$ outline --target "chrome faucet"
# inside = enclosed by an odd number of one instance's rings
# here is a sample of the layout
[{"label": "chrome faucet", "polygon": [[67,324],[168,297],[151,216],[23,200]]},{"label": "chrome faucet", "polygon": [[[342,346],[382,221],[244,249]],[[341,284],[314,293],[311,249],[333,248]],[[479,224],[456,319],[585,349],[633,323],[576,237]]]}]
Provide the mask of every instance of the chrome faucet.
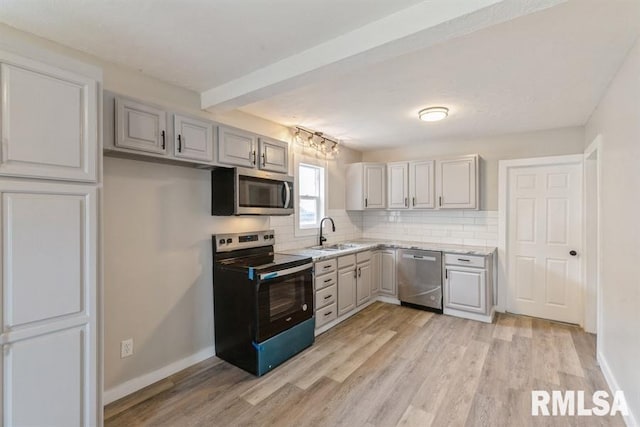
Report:
[{"label": "chrome faucet", "polygon": [[320,222],[320,230],[319,245],[322,246],[323,244],[327,239],[327,238],[323,236],[323,224],[325,220],[329,220],[331,222],[332,226],[332,231],[334,232],[336,231],[335,226],[334,220],[330,217],[324,217]]}]

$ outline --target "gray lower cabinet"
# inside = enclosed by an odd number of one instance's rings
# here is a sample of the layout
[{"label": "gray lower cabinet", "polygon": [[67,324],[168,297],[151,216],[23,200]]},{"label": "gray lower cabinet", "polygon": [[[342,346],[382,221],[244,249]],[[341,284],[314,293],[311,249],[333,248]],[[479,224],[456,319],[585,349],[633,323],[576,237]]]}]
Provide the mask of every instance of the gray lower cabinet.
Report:
[{"label": "gray lower cabinet", "polygon": [[445,277],[443,293],[443,313],[488,322],[492,321],[494,275],[493,277],[493,255],[484,256],[451,254],[445,254]]},{"label": "gray lower cabinet", "polygon": [[354,265],[343,268],[338,271],[338,303],[337,301],[338,317],[352,310],[356,307],[356,270]]},{"label": "gray lower cabinet", "polygon": [[356,293],[356,305],[359,306],[369,301],[371,297],[372,266],[372,261],[366,261],[357,265]]},{"label": "gray lower cabinet", "polygon": [[213,162],[214,142],[214,128],[213,123],[208,121],[180,115],[174,113],[174,157],[206,162]]},{"label": "gray lower cabinet", "polygon": [[166,119],[167,113],[161,108],[135,101],[127,98],[117,97],[115,100],[115,147],[124,148],[137,151],[158,154],[167,154],[167,134]]},{"label": "gray lower cabinet", "polygon": [[396,271],[395,250],[382,250],[380,253],[380,293],[392,296],[397,296],[396,277]]},{"label": "gray lower cabinet", "polygon": [[374,296],[378,294],[380,290],[381,278],[381,251],[373,251],[372,255],[371,264],[371,295]]},{"label": "gray lower cabinet", "polygon": [[446,279],[444,301],[445,307],[471,312],[485,314],[487,310],[485,271],[480,269],[460,267],[447,267],[446,272]]}]

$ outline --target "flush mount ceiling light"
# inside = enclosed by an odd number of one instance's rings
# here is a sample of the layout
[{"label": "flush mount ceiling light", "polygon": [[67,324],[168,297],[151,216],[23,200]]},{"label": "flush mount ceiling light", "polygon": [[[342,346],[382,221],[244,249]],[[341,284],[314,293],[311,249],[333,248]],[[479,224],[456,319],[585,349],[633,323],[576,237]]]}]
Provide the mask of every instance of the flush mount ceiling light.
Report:
[{"label": "flush mount ceiling light", "polygon": [[444,107],[430,107],[419,111],[418,115],[422,121],[431,122],[438,121],[442,120],[448,116],[448,108]]}]

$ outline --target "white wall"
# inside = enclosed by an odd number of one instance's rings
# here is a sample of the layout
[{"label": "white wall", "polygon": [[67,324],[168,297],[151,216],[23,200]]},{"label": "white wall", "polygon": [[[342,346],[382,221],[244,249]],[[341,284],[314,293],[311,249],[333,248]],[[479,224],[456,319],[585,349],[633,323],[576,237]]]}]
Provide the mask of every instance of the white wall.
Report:
[{"label": "white wall", "polygon": [[[480,170],[480,210],[498,210],[498,160],[582,153],[584,141],[584,131],[581,126],[533,132],[469,139],[426,141],[424,145],[403,147],[367,152],[363,153],[363,161],[381,162],[426,159],[436,157],[472,154],[477,154],[481,155]],[[428,135],[428,128],[429,124],[425,124],[425,135]]]},{"label": "white wall", "polygon": [[635,423],[628,418],[627,425],[640,425],[640,261],[640,229],[637,225],[640,214],[640,44],[636,43],[586,126],[585,145],[589,144],[598,134],[602,135],[601,167],[602,171],[601,207],[602,234],[601,333],[599,337],[601,365],[610,382],[624,391],[635,418]]}]

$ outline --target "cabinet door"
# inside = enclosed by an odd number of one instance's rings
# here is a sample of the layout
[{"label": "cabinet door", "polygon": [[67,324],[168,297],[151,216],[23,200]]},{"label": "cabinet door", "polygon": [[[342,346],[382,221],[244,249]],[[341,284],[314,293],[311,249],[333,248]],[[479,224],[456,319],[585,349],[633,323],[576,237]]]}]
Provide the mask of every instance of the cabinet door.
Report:
[{"label": "cabinet door", "polygon": [[387,167],[388,209],[405,209],[409,208],[408,172],[408,164],[403,162],[404,163],[389,163]]},{"label": "cabinet door", "polygon": [[4,426],[43,425],[90,426],[98,424],[98,413],[102,408],[98,401],[97,378],[97,272],[97,227],[96,188],[91,186],[3,180],[0,184],[0,199],[2,252],[0,256],[2,288],[0,295],[2,315],[0,333],[3,359],[0,386],[4,416]]},{"label": "cabinet door", "polygon": [[385,175],[386,165],[382,164],[377,164],[373,165],[364,165],[364,183],[365,209],[384,209],[386,206],[385,193]]},{"label": "cabinet door", "polygon": [[447,267],[446,272],[445,292],[444,301],[445,307],[469,312],[487,314],[486,293],[486,271],[483,269],[473,269],[457,268]]},{"label": "cabinet door", "polygon": [[357,277],[356,288],[357,304],[358,306],[370,300],[371,294],[372,270],[372,266],[371,262],[366,262],[357,265]]},{"label": "cabinet door", "polygon": [[380,272],[381,258],[381,254],[378,250],[372,253],[371,280],[371,294],[376,295],[380,290],[381,276]]},{"label": "cabinet door", "polygon": [[409,185],[411,198],[410,203],[411,207],[415,209],[431,209],[435,208],[435,178],[434,161],[421,161],[410,163]]},{"label": "cabinet door", "polygon": [[255,167],[257,164],[257,135],[242,130],[223,126],[218,126],[218,162],[226,164],[247,167]]},{"label": "cabinet door", "polygon": [[356,307],[356,271],[355,267],[350,267],[350,268],[339,270],[338,277],[338,317],[350,311]]},{"label": "cabinet door", "polygon": [[381,287],[380,292],[393,296],[397,295],[396,286],[396,272],[395,251],[386,250],[381,252]]},{"label": "cabinet door", "polygon": [[89,78],[44,64],[0,51],[0,134],[2,143],[0,147],[0,175],[84,181],[97,181],[98,132],[98,91],[96,81]]},{"label": "cabinet door", "polygon": [[263,138],[259,138],[260,154],[260,163],[259,165],[260,169],[270,171],[282,173],[288,173],[288,144],[285,142]]},{"label": "cabinet door", "polygon": [[207,162],[213,162],[213,124],[208,121],[196,119],[175,114],[174,117],[174,153],[175,157]]},{"label": "cabinet door", "polygon": [[438,204],[440,209],[468,209],[477,207],[477,158],[474,156],[455,159],[442,160],[438,161],[438,184],[439,202]]},{"label": "cabinet door", "polygon": [[166,112],[159,108],[124,98],[119,97],[115,99],[116,111],[115,119],[116,121],[116,131],[115,144],[117,147],[158,154],[167,154],[166,145],[167,140],[166,125]]}]

